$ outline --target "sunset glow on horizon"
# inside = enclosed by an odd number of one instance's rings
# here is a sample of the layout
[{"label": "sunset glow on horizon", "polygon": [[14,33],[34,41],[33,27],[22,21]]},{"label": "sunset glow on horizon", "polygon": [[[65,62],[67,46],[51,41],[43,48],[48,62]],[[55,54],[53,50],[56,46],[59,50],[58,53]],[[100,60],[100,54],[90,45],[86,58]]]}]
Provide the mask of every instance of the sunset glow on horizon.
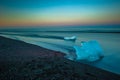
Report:
[{"label": "sunset glow on horizon", "polygon": [[[89,4],[84,2],[84,4],[78,0],[75,0],[76,2],[67,3],[74,0],[71,0],[62,4],[63,1],[64,3],[64,0],[58,0],[58,2],[57,4],[55,0],[50,0],[54,2],[51,2],[48,0],[46,0],[47,2],[36,0],[37,1],[33,3],[34,6],[38,6],[36,7],[34,7],[30,5],[26,4],[27,5],[23,7],[24,1],[21,1],[21,4],[17,5],[13,4],[14,3],[9,3],[9,6],[7,2],[3,2],[4,4],[0,3],[2,4],[0,7],[0,26],[35,26],[52,25],[76,25],[99,24],[119,24],[120,22],[120,12],[119,7],[120,7],[118,2],[110,2],[107,0],[102,1],[104,2],[99,3],[99,1],[94,4],[92,2],[90,3]],[[39,6],[39,4],[44,4],[44,6]],[[47,3],[51,3],[49,7]],[[30,0],[32,5],[32,1],[34,0]],[[90,0],[93,1],[95,0]],[[25,7],[28,6],[30,7]],[[6,0],[8,1],[10,0]],[[54,6],[53,4],[54,3]]]}]

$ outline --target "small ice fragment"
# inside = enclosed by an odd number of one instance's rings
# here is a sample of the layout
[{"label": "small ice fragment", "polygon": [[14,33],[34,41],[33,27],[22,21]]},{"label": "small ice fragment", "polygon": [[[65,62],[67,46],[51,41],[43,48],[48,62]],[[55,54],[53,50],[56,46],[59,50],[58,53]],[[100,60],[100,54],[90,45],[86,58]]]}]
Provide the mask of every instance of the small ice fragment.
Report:
[{"label": "small ice fragment", "polygon": [[75,43],[76,39],[76,36],[71,36],[73,37],[64,37],[64,40],[70,41],[74,41]]}]

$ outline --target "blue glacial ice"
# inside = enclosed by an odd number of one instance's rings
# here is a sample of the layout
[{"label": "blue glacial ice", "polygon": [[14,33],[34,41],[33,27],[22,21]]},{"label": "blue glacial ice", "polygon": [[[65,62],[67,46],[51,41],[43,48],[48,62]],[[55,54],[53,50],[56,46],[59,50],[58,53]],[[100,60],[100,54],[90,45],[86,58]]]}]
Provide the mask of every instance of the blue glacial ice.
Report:
[{"label": "blue glacial ice", "polygon": [[76,36],[71,36],[73,37],[64,37],[64,40],[68,41],[72,41],[75,42],[76,40]]},{"label": "blue glacial ice", "polygon": [[72,47],[75,49],[76,53],[76,59],[74,59],[78,61],[79,60],[95,61],[98,60],[103,56],[103,51],[100,45],[97,41],[87,41],[89,42],[82,41],[81,44],[81,46],[78,46],[76,45]]}]

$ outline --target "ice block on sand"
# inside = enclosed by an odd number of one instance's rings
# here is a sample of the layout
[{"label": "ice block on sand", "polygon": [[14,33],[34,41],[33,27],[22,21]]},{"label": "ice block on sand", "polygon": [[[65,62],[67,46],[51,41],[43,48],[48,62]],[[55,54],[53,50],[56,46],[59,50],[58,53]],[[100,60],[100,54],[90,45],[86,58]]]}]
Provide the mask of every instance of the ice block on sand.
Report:
[{"label": "ice block on sand", "polygon": [[81,44],[81,46],[75,46],[77,45],[73,46],[76,52],[75,51],[76,55],[76,60],[81,60],[94,61],[99,60],[103,55],[103,51],[100,45],[97,41],[90,41],[86,42],[82,41]]}]

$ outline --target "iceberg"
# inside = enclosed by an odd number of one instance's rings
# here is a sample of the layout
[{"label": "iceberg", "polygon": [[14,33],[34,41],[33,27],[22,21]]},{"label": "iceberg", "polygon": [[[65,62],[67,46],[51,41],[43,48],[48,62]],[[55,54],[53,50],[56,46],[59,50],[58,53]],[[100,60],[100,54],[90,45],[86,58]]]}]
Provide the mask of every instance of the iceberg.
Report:
[{"label": "iceberg", "polygon": [[83,41],[81,42],[81,46],[78,46],[76,45],[72,47],[75,49],[76,58],[74,59],[78,61],[81,60],[94,61],[96,61],[102,58],[100,57],[103,57],[103,51],[99,43],[98,42],[93,40],[94,41],[89,41],[87,42]]}]

